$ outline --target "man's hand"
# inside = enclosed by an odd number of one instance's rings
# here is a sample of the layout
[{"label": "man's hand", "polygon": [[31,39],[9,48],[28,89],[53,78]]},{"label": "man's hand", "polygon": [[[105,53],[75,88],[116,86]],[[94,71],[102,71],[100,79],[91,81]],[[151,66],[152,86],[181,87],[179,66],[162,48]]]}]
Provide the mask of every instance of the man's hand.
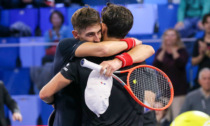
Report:
[{"label": "man's hand", "polygon": [[178,30],[182,29],[184,27],[184,23],[183,22],[179,22],[175,25],[175,29]]},{"label": "man's hand", "polygon": [[141,45],[142,43],[143,42],[135,38],[132,38],[135,40],[136,44],[137,45]]},{"label": "man's hand", "polygon": [[21,114],[16,112],[17,113],[13,113],[12,117],[13,121],[18,121],[16,120],[21,121],[22,121],[22,115]]},{"label": "man's hand", "polygon": [[109,76],[108,77],[112,75],[114,71],[115,71],[121,68],[122,64],[122,61],[116,58],[115,59],[106,61],[104,61],[100,64],[102,67],[101,71],[100,72],[101,74],[105,74],[104,73],[105,68],[106,70],[105,76]]}]

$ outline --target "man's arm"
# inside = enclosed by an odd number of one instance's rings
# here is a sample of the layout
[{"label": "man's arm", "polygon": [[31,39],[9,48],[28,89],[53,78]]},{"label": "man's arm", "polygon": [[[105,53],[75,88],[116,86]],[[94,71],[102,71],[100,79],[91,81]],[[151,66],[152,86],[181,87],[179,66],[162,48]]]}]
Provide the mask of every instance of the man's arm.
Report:
[{"label": "man's arm", "polygon": [[[78,57],[92,56],[99,57],[111,56],[115,54],[117,54],[124,50],[128,48],[128,44],[124,41],[106,41],[97,43],[89,42],[85,42],[74,39],[71,39],[67,38],[69,39],[64,39],[60,41],[58,47],[57,47],[55,56],[54,61],[54,75],[58,73],[63,66],[64,65],[75,56]],[[133,40],[136,40],[131,42],[136,43],[136,45],[142,44],[142,42],[136,39]]]},{"label": "man's arm", "polygon": [[[119,53],[127,49],[128,47],[127,43],[124,41],[104,41],[96,43],[91,42],[87,42],[82,44],[76,49],[75,54],[76,57],[85,57],[89,56],[102,57],[106,57],[114,55]],[[136,44],[137,45],[141,45],[142,43],[143,42],[136,39],[134,39]]]},{"label": "man's arm", "polygon": [[[60,90],[65,87],[72,82],[70,81],[72,80],[67,79],[59,72],[52,80],[41,89],[40,94],[39,94],[41,99],[47,103],[51,103],[55,100],[54,99],[53,95]],[[154,54],[154,50],[151,46],[147,45],[138,45],[128,52],[128,54],[130,54],[133,59],[134,63],[141,62],[145,60],[145,59],[149,57],[153,54]],[[115,68],[118,69],[122,66],[122,64],[120,60],[119,59],[115,59],[119,64],[117,66],[119,66],[119,68],[117,67]],[[114,66],[116,66],[115,65],[111,64],[109,65]],[[111,70],[114,71],[116,70]]]},{"label": "man's arm", "polygon": [[155,51],[152,46],[148,45],[139,45],[135,47],[129,51],[128,50],[128,54],[132,57],[133,61],[133,63],[139,63],[144,61],[155,53]]},{"label": "man's arm", "polygon": [[[152,46],[148,45],[138,45],[136,46],[129,51],[127,52],[131,57],[133,61],[133,63],[139,63],[144,61],[155,53],[155,52]],[[106,73],[105,75],[107,76],[111,76],[113,72],[121,68],[122,66],[122,61],[116,58],[115,59],[107,61],[102,62],[100,65],[102,66],[101,73],[101,75],[106,68]]]},{"label": "man's arm", "polygon": [[5,87],[2,81],[0,81],[0,85],[3,89],[4,101],[7,106],[12,112],[12,113],[19,112],[20,112],[20,111],[16,102],[14,101],[16,100],[13,100]]},{"label": "man's arm", "polygon": [[54,99],[53,95],[63,88],[70,84],[72,81],[65,78],[61,73],[60,71],[59,73],[54,76],[41,90],[39,94],[40,98],[45,102],[47,103],[51,103],[55,100]]},{"label": "man's arm", "polygon": [[14,101],[16,100],[13,100],[5,87],[4,88],[3,82],[0,81],[0,87],[1,85],[3,89],[4,101],[7,106],[11,111],[12,113],[12,117],[13,121],[19,120],[17,121],[22,121],[22,116],[20,112],[19,108],[16,102]]}]

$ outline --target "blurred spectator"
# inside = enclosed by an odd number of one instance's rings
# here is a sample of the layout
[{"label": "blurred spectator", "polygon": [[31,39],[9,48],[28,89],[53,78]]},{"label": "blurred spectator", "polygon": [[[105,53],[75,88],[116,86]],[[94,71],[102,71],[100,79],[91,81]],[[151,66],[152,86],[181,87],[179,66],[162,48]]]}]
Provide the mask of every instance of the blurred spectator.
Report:
[{"label": "blurred spectator", "polygon": [[202,17],[206,14],[210,12],[210,0],[181,0],[180,3],[178,11],[178,22],[175,26],[175,29],[179,31],[181,35],[181,37],[193,37],[196,32],[200,29],[201,31],[203,28],[203,26],[201,22]]},{"label": "blurred spectator", "polygon": [[[62,13],[59,11],[56,10],[52,12],[50,16],[50,22],[51,22],[53,27],[45,33],[44,38],[45,36],[45,42],[53,42],[57,43],[58,42],[62,39],[70,37],[71,32],[70,31],[67,27],[63,25],[64,21],[64,17]],[[54,58],[54,55],[56,50],[56,46],[50,46],[46,48],[46,56],[44,56],[42,60],[42,64],[45,64],[47,62],[52,62]]]},{"label": "blurred spectator", "polygon": [[204,112],[210,115],[210,69],[208,68],[203,68],[199,73],[199,83],[201,86],[201,88],[195,90],[189,93],[186,97],[186,99],[182,107],[181,112],[182,113],[186,111],[196,110]]},{"label": "blurred spectator", "polygon": [[0,30],[1,28],[0,33],[0,37],[7,37],[11,36],[11,32],[10,28],[3,25],[0,25]]},{"label": "blurred spectator", "polygon": [[45,0],[46,5],[51,6],[49,7],[54,7],[55,5],[55,0]]},{"label": "blurred spectator", "polygon": [[[56,46],[48,46],[45,51],[46,53],[46,54],[42,59],[42,65],[44,66],[38,67],[31,67],[30,71],[31,77],[31,79],[36,86],[39,90],[53,77],[53,63],[54,55],[56,50]],[[45,42],[49,42],[58,43],[61,39],[68,38],[70,35],[71,34],[67,27],[63,25],[64,21],[64,17],[62,13],[58,11],[53,11],[50,16],[50,21],[52,24],[53,28],[49,30],[45,33]],[[37,92],[35,87],[35,93],[38,93],[38,90]]]},{"label": "blurred spectator", "polygon": [[172,82],[174,89],[174,97],[175,95],[173,102],[171,106],[172,118],[174,118],[178,115],[185,98],[188,88],[188,84],[187,84],[185,67],[187,63],[188,59],[188,54],[186,49],[185,48],[183,43],[180,38],[179,34],[176,30],[172,29],[168,29],[163,35],[163,40],[161,48],[156,52],[155,58],[153,62],[153,65],[159,68],[165,72],[168,75]]},{"label": "blurred spectator", "polygon": [[0,5],[4,8],[8,9],[17,8],[34,7],[42,7],[47,5],[45,4],[44,0],[0,0]]},{"label": "blurred spectator", "polygon": [[19,8],[24,8],[29,7],[27,8],[34,7],[45,7],[49,6],[53,7],[55,5],[53,4],[62,3],[66,6],[76,5],[75,4],[79,6],[83,6],[84,5],[82,1],[83,0],[0,0],[0,7],[2,7],[6,9]]},{"label": "blurred spectator", "polygon": [[[198,65],[199,69],[198,67],[198,74],[201,69],[206,67],[210,68],[210,13],[208,14],[206,14],[203,18],[202,22],[204,27],[205,34],[203,38],[197,40],[195,44],[194,45],[192,60],[192,65]],[[194,88],[198,88],[199,86],[198,82],[197,84],[197,78],[195,84],[196,84]]]},{"label": "blurred spectator", "polygon": [[[168,109],[164,109],[166,110],[159,111],[155,111],[156,114],[157,124],[156,126],[169,126],[170,125],[170,121],[168,121],[167,117],[166,117]],[[163,107],[163,106],[162,102],[156,102],[156,104],[155,105],[159,107]]]},{"label": "blurred spectator", "polygon": [[45,3],[49,6],[53,7],[55,4],[62,3],[66,6],[73,6],[71,5],[83,6],[84,5],[82,1],[83,0],[45,0]]},{"label": "blurred spectator", "polygon": [[20,21],[18,21],[16,22],[10,26],[11,36],[16,37],[22,37],[31,36],[32,35],[31,30],[31,28],[27,25]]},{"label": "blurred spectator", "polygon": [[27,25],[20,21],[18,21],[14,23],[10,26],[9,27],[1,25],[0,26],[1,31],[0,32],[0,37],[12,37],[10,36],[15,37],[22,37],[31,36],[31,28]]},{"label": "blurred spectator", "polygon": [[17,121],[22,121],[22,116],[18,107],[17,103],[13,100],[4,86],[3,82],[1,80],[0,82],[0,126],[7,126],[7,124],[6,119],[4,113],[5,115],[4,109],[4,105],[5,103],[10,110],[11,110],[13,115],[12,114],[13,121],[19,120]]},{"label": "blurred spectator", "polygon": [[70,2],[68,3],[72,4],[77,4],[81,6],[84,6],[83,0],[62,0],[66,3]]}]

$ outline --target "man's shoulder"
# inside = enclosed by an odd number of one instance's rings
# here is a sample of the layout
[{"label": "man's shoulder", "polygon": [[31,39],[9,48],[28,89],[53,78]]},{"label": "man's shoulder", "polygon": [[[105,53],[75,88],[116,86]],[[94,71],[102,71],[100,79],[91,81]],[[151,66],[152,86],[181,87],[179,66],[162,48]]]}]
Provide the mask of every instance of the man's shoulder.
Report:
[{"label": "man's shoulder", "polygon": [[72,38],[64,38],[66,39],[62,39],[59,43],[59,45],[66,45],[64,46],[72,45],[72,43],[80,42],[79,41],[79,40]]},{"label": "man's shoulder", "polygon": [[66,39],[62,39],[59,43],[57,49],[58,51],[59,49],[59,52],[63,55],[67,55],[65,54],[71,55],[74,49],[74,46],[81,41],[78,40],[73,38],[64,38]]}]

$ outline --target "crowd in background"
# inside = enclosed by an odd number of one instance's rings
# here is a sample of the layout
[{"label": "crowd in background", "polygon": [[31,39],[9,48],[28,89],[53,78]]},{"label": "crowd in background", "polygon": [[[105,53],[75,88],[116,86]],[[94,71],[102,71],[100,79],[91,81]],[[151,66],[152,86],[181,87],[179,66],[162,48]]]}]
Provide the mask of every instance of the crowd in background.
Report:
[{"label": "crowd in background", "polygon": [[1,0],[0,2],[0,6],[5,9],[19,8],[32,7],[37,7],[35,8],[42,7],[48,7],[52,5],[50,4],[48,3],[51,2],[52,2],[56,4],[61,3],[62,3],[66,6],[71,6],[71,4],[76,4],[83,5],[83,4],[82,0]]},{"label": "crowd in background", "polygon": [[[183,43],[177,31],[173,29],[168,29],[163,35],[162,39],[162,44],[160,48],[156,53],[153,65],[159,68],[164,71],[168,75],[171,80],[173,84],[174,90],[174,99],[172,104],[169,110],[165,110],[161,112],[156,112],[157,117],[157,121],[163,125],[161,126],[168,126],[168,121],[172,121],[174,119],[180,114],[187,111],[194,110],[198,110],[206,113],[210,116],[210,109],[209,111],[210,101],[210,58],[209,54],[210,48],[209,49],[210,40],[209,42],[210,26],[210,14],[206,14],[203,18],[202,23],[205,34],[202,38],[197,40],[194,44],[192,59],[191,61],[193,65],[198,65],[198,73],[197,78],[195,81],[196,85],[192,88],[196,90],[190,91],[189,86],[186,79],[186,66],[189,56]],[[164,121],[160,122],[163,118]]]},{"label": "crowd in background", "polygon": [[[170,122],[174,119],[180,114],[186,111],[195,110],[202,111],[210,115],[210,0],[181,0],[178,11],[178,16],[177,23],[174,28],[170,28],[163,33],[162,38],[162,43],[160,48],[156,52],[154,60],[152,65],[156,66],[162,70],[168,75],[172,82],[174,87],[174,99],[172,104],[170,108],[166,110],[162,111],[156,111],[156,117],[158,126],[169,126]],[[68,27],[63,24],[66,17],[59,11],[53,11],[50,16],[50,21],[52,24],[52,28],[45,32],[44,37],[46,42],[51,42],[58,43],[61,39],[68,38],[71,33],[68,28]],[[35,7],[45,7],[50,6],[43,0],[0,0],[0,6],[5,9],[18,8],[28,7],[29,5]],[[21,36],[30,36],[27,31],[27,27],[23,24],[17,23],[9,27],[3,26],[0,25],[0,36],[15,36],[18,32],[22,32]],[[190,89],[190,87],[187,81],[186,72],[186,66],[189,59],[191,60],[192,65],[197,65],[198,67],[197,77],[195,81],[195,86]],[[193,50],[192,55],[189,54],[181,38],[192,37],[199,31],[204,31],[204,36],[195,41]],[[47,63],[53,62],[56,46],[49,46],[45,48],[46,55],[42,59],[42,70],[44,70],[43,66]],[[55,0],[55,3],[65,3],[66,7],[74,3],[82,5],[82,1],[72,0]],[[34,79],[44,79],[40,77],[45,77],[40,74],[40,76]],[[40,68],[36,68],[39,70],[33,70],[36,72],[40,72]],[[12,113],[16,112],[11,108]],[[13,120],[21,120],[19,116],[18,119]],[[26,29],[21,29],[18,27],[24,28]],[[50,68],[53,66],[47,66]],[[46,74],[46,70],[44,73]]]}]

